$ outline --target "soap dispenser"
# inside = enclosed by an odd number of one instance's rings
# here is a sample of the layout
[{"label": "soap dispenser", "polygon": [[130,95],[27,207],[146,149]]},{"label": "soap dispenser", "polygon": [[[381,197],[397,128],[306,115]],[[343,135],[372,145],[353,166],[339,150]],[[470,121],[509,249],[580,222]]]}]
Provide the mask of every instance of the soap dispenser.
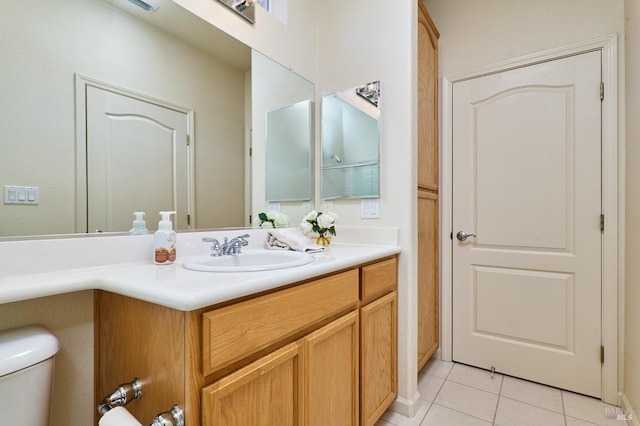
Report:
[{"label": "soap dispenser", "polygon": [[177,213],[174,211],[160,211],[161,219],[157,230],[154,235],[154,262],[157,264],[172,264],[176,258],[176,234],[172,226],[170,215]]},{"label": "soap dispenser", "polygon": [[132,235],[140,235],[150,233],[146,227],[146,223],[144,219],[145,212],[134,212],[135,219],[133,222],[132,229],[128,232]]}]

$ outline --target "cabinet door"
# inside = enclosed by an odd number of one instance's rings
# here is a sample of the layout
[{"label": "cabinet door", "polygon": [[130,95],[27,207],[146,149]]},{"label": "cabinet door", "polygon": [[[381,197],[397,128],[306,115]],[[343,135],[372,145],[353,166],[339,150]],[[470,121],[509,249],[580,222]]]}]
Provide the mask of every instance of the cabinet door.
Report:
[{"label": "cabinet door", "polygon": [[202,426],[291,426],[301,424],[301,375],[300,346],[295,342],[268,355],[204,388],[202,392]]},{"label": "cabinet door", "polygon": [[418,260],[419,264],[418,271],[418,369],[422,368],[438,346],[438,333],[439,329],[438,316],[438,221],[438,202],[437,195],[427,191],[418,190]]},{"label": "cabinet door", "polygon": [[374,425],[382,414],[396,398],[397,390],[397,293],[395,291],[380,298],[361,308],[361,366],[360,370],[361,380],[361,396],[360,405],[362,426]]},{"label": "cabinet door", "polygon": [[419,0],[418,33],[418,187],[437,191],[438,187],[438,99],[437,95],[438,81],[438,55],[437,44],[439,35],[423,4]]},{"label": "cabinet door", "polygon": [[353,426],[358,425],[358,363],[359,359],[358,340],[358,312],[354,311],[312,333],[304,338],[305,352],[304,360],[306,377],[305,386],[305,426]]}]

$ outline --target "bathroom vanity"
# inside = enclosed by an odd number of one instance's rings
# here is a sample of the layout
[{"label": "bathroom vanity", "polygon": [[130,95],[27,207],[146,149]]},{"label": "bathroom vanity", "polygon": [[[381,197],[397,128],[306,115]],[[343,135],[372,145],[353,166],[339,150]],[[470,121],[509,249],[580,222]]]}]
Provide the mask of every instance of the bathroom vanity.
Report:
[{"label": "bathroom vanity", "polygon": [[[381,257],[347,266],[298,281],[191,309],[179,309],[106,290],[95,290],[95,391],[97,399],[110,393],[117,384],[139,378],[143,384],[143,397],[127,405],[127,409],[139,419],[152,419],[161,406],[167,409],[177,404],[183,407],[187,426],[234,425],[373,425],[397,396],[397,255],[387,253]],[[212,290],[230,275],[188,272],[209,279]]]}]

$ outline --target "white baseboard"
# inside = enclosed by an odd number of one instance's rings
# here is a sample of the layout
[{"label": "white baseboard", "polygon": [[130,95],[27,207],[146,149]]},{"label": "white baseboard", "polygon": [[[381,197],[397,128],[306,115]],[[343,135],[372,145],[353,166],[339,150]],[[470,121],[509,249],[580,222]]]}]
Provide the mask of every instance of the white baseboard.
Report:
[{"label": "white baseboard", "polygon": [[431,358],[435,359],[442,360],[442,351],[440,347],[438,347],[438,348],[433,354]]},{"label": "white baseboard", "polygon": [[640,426],[640,419],[638,419],[628,398],[625,393],[621,393],[620,398],[620,402],[623,413],[627,416],[627,422],[628,426]]},{"label": "white baseboard", "polygon": [[389,410],[384,413],[381,418],[392,425],[413,426],[419,426],[422,422],[430,406],[429,402],[422,400],[419,397],[412,408],[416,411],[410,415],[396,411],[398,400],[392,404]]},{"label": "white baseboard", "polygon": [[409,399],[398,397],[392,404],[389,409],[394,412],[409,418],[414,417],[418,411],[421,405],[421,401],[420,396],[418,392],[416,392],[413,397]]}]

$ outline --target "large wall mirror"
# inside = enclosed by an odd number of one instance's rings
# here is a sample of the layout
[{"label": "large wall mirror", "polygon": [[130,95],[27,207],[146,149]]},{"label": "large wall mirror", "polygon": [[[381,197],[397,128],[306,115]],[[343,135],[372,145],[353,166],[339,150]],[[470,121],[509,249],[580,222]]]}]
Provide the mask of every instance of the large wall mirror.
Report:
[{"label": "large wall mirror", "polygon": [[314,150],[312,116],[315,88],[313,84],[258,52],[254,51],[252,55],[252,124],[252,187],[252,217],[256,218],[259,213],[271,210],[277,210],[287,215],[292,223],[301,220],[313,201],[313,156]]},{"label": "large wall mirror", "polygon": [[321,130],[322,160],[321,195],[323,199],[356,198],[379,198],[379,143],[380,139],[379,124],[380,81],[376,81],[322,97],[322,125]]},{"label": "large wall mirror", "polygon": [[[265,187],[264,164],[258,164],[251,152],[264,151],[265,138],[255,138],[256,128],[264,125],[265,111],[255,110],[264,91],[253,76],[273,73],[254,68],[257,53],[169,0],[154,0],[155,11],[145,11],[126,0],[26,0],[18,2],[3,2],[0,11],[0,52],[2,64],[0,68],[0,186],[39,188],[37,205],[0,203],[0,237],[39,236],[93,232],[97,228],[109,232],[128,231],[135,210],[145,210],[148,229],[154,230],[159,219],[157,209],[178,210],[178,229],[206,229],[247,226],[255,204],[267,204],[252,189]],[[120,102],[131,99],[179,113],[180,123],[175,125],[149,118],[148,113],[123,113],[107,111],[108,123],[101,119],[92,121],[90,111],[95,105],[112,107]],[[128,203],[120,205],[113,201],[121,194],[125,200],[139,200],[158,191],[152,189],[151,182],[172,188],[176,195],[149,208]],[[160,145],[139,145],[129,129],[147,123],[158,136],[152,140],[166,140],[168,158],[160,159]],[[314,85],[270,60],[269,65],[300,81],[306,89],[299,97],[313,101]],[[96,129],[103,125],[110,134],[107,144],[97,151],[92,143]],[[174,144],[179,144],[176,128],[184,129],[187,151],[179,156],[173,153]],[[118,128],[126,115],[144,118]],[[96,212],[98,217],[107,217],[105,227],[89,220]],[[115,221],[113,211],[124,218]],[[101,174],[112,181],[102,181]]]}]

